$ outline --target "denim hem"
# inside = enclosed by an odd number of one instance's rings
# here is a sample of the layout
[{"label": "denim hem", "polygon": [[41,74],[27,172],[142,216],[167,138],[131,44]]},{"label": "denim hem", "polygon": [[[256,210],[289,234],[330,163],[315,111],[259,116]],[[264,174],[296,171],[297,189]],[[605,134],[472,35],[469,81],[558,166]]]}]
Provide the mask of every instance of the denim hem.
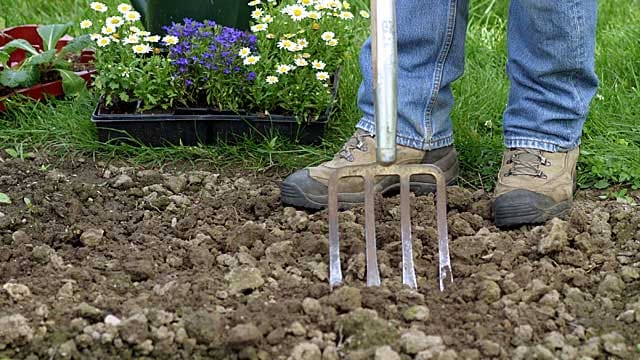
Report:
[{"label": "denim hem", "polygon": [[574,149],[580,145],[580,139],[578,139],[576,143],[567,147],[562,146],[549,142],[538,139],[520,138],[505,138],[504,142],[505,148],[530,148],[550,152],[566,152],[570,151]]},{"label": "denim hem", "polygon": [[[453,145],[454,140],[453,133],[437,139],[432,138],[430,142],[427,143],[424,139],[419,139],[401,135],[397,133],[396,138],[397,144],[400,145],[426,151],[445,147]],[[372,121],[362,118],[355,127],[369,132],[375,134],[375,125]]]}]

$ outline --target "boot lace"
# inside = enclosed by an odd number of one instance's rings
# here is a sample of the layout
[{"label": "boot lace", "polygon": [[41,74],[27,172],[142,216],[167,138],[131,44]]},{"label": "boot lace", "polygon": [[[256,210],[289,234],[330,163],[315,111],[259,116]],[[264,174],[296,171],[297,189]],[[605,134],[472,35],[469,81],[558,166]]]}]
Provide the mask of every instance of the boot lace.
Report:
[{"label": "boot lace", "polygon": [[512,153],[510,157],[507,161],[508,164],[512,164],[512,166],[505,174],[505,176],[513,176],[522,175],[536,177],[546,179],[547,175],[540,169],[540,166],[550,166],[551,162],[543,156],[540,150],[530,149],[518,149]]},{"label": "boot lace", "polygon": [[338,156],[350,162],[354,162],[354,157],[352,151],[355,149],[364,152],[368,152],[368,147],[363,139],[366,137],[375,137],[372,133],[367,132],[363,130],[359,130],[343,145],[342,149],[338,152]]}]

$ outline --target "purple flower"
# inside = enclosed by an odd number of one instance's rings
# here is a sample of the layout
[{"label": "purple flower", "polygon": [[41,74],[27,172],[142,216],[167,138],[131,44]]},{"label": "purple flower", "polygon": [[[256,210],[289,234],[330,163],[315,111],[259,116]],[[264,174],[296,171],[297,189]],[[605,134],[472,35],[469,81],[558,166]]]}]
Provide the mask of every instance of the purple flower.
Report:
[{"label": "purple flower", "polygon": [[246,77],[248,81],[253,81],[256,77],[256,73],[252,71],[247,74],[247,77]]}]

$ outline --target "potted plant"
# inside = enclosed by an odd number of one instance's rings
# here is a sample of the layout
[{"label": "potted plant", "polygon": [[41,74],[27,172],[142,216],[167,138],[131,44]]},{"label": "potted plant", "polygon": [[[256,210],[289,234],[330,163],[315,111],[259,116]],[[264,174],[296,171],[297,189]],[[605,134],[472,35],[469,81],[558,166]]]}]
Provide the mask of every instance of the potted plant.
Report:
[{"label": "potted plant", "polygon": [[[142,31],[137,27],[140,15],[127,4],[120,4],[115,12],[103,14],[104,24],[97,24],[93,37],[96,41],[96,65],[99,73],[94,82],[101,99],[92,118],[98,129],[99,138],[103,141],[123,137],[124,133],[148,145],[213,143],[220,138],[231,141],[240,136],[276,131],[301,143],[320,142],[335,100],[339,76],[338,71],[354,35],[355,21],[366,21],[368,13],[362,11],[356,19],[348,2],[321,0],[283,0],[250,1],[252,20],[251,32],[221,26],[210,19],[202,22],[189,19],[166,28],[163,37]],[[100,11],[107,7],[99,4]]]},{"label": "potted plant", "polygon": [[50,25],[26,25],[0,30],[0,112],[5,110],[5,100],[16,95],[21,95],[40,100],[46,95],[55,96],[74,94],[80,91],[91,78],[95,71],[90,63],[93,58],[93,52],[85,48],[92,44],[88,36],[82,36],[75,39],[65,34],[72,24],[54,24]]}]

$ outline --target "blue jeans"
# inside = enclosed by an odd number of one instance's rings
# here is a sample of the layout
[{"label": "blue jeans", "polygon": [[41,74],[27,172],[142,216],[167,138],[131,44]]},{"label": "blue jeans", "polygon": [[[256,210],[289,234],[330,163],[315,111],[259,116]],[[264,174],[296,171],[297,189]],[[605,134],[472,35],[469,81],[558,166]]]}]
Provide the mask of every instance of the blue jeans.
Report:
[{"label": "blue jeans", "polygon": [[[578,146],[591,99],[595,94],[598,82],[594,69],[597,0],[511,0],[507,36],[508,46],[507,73],[510,80],[510,93],[503,119],[504,142],[507,148],[523,147],[555,152],[569,150]],[[427,150],[448,146],[453,143],[453,130],[450,115],[454,100],[451,89],[452,82],[461,76],[464,70],[464,46],[467,24],[468,0],[397,0],[398,46],[398,122],[397,142],[401,145]],[[360,62],[363,78],[358,95],[358,105],[364,114],[357,127],[371,132],[375,132],[371,59],[371,38],[362,47]],[[491,84],[486,84],[486,91],[491,91]]]}]

